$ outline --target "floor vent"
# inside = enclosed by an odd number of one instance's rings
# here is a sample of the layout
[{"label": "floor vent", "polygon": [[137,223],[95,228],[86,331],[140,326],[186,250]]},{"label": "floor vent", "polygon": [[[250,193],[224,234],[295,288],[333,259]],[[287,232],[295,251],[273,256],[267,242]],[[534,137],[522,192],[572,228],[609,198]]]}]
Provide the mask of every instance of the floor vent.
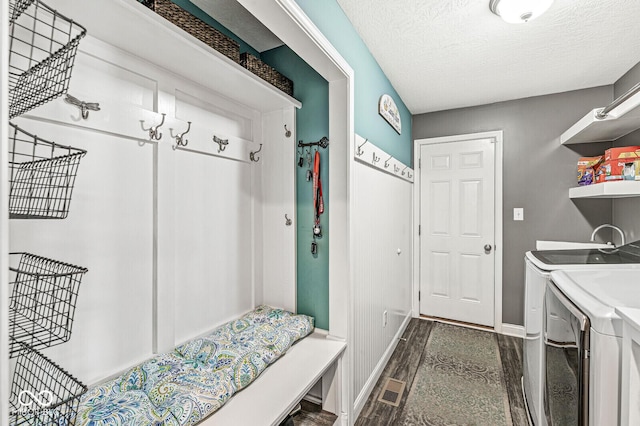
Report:
[{"label": "floor vent", "polygon": [[397,380],[396,379],[388,378],[379,396],[378,401],[397,407],[399,406],[406,384],[406,382]]}]

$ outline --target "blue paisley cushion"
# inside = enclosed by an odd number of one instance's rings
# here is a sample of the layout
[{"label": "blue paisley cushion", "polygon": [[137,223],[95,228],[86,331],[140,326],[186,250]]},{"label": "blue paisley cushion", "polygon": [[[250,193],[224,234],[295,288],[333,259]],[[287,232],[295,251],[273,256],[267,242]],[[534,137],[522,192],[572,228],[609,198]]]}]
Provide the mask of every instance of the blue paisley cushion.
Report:
[{"label": "blue paisley cushion", "polygon": [[163,411],[167,410],[171,412],[180,425],[196,424],[222,406],[236,391],[230,369],[215,372],[199,369],[192,369],[191,371],[185,372],[157,383],[149,391],[147,395],[152,404]]},{"label": "blue paisley cushion", "polygon": [[239,318],[223,325],[204,337],[192,340],[176,348],[173,352],[160,355],[130,369],[118,378],[86,393],[81,401],[76,424],[85,425],[140,425],[163,424],[168,426],[196,424],[222,406],[233,394],[249,385],[272,363],[282,355],[298,340],[313,332],[313,318],[303,315],[295,315],[287,311],[263,305]]},{"label": "blue paisley cushion", "polygon": [[136,390],[121,392],[116,381],[111,381],[100,386],[94,387],[82,396],[75,421],[75,425],[100,426],[131,425],[164,425],[168,426],[179,425],[170,411],[154,406],[144,392]]}]

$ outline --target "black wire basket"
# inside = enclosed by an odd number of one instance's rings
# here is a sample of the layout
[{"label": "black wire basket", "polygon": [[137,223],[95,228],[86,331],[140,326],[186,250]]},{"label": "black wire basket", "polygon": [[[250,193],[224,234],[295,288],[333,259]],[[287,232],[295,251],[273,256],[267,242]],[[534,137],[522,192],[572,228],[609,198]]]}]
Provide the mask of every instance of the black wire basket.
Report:
[{"label": "black wire basket", "polygon": [[12,339],[9,350],[10,357],[16,357],[22,348],[20,343],[26,343],[34,349],[47,348],[70,340],[79,287],[83,276],[89,270],[85,268],[65,263],[28,253],[10,253],[10,265],[18,263],[17,267],[10,267],[12,291],[9,301],[9,334]]},{"label": "black wire basket", "polygon": [[87,387],[55,363],[26,344],[21,343],[18,357],[14,372],[10,398],[9,403],[10,407],[9,420],[9,425],[74,425],[81,396],[87,391]]},{"label": "black wire basket", "polygon": [[10,219],[65,219],[68,214],[77,171],[81,158],[86,154],[84,150],[47,141],[29,133],[10,122],[11,129],[9,140],[9,169],[10,176],[9,207]]},{"label": "black wire basket", "polygon": [[79,41],[87,33],[85,28],[55,11],[39,0],[10,0],[9,90],[9,117],[14,118],[63,94],[68,90],[69,82]]}]

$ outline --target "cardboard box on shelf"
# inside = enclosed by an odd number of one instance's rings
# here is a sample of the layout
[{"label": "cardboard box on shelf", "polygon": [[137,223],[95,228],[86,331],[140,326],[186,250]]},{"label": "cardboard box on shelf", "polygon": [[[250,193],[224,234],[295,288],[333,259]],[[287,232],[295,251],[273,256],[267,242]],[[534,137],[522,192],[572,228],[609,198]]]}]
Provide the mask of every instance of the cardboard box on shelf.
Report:
[{"label": "cardboard box on shelf", "polygon": [[598,183],[622,180],[640,180],[640,158],[618,158],[618,159],[606,161],[600,164],[596,170],[596,175],[595,182]]},{"label": "cardboard box on shelf", "polygon": [[624,147],[619,147],[607,149],[604,156],[604,161],[615,160],[621,158],[640,158],[640,146],[626,146]]},{"label": "cardboard box on shelf", "polygon": [[592,184],[596,182],[596,171],[602,160],[603,156],[598,156],[596,157],[581,157],[577,164],[577,179],[580,186],[588,185]]}]

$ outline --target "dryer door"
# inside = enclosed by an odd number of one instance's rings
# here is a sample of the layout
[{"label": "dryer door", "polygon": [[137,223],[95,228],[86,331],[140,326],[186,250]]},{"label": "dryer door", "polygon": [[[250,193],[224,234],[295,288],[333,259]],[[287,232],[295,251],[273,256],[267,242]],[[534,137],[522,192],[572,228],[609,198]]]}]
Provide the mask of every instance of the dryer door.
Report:
[{"label": "dryer door", "polygon": [[545,318],[544,324],[545,328],[544,338],[545,348],[545,392],[544,399],[545,414],[549,425],[576,426],[587,426],[589,411],[589,343],[590,320],[554,285],[553,281],[549,281],[547,285],[544,308]]}]

